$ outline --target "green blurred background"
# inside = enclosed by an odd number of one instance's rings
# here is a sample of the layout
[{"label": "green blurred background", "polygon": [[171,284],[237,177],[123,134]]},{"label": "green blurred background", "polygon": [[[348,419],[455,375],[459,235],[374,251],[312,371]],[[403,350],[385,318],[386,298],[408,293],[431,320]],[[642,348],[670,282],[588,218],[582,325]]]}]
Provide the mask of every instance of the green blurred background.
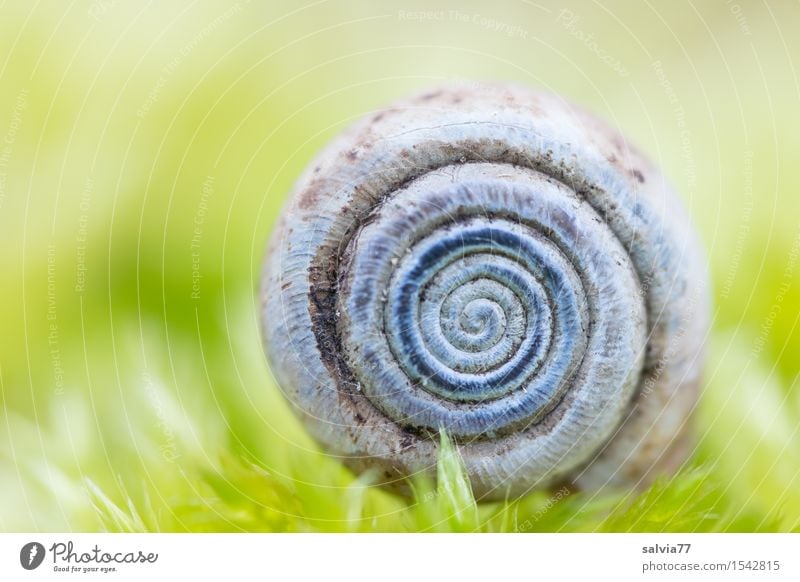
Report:
[{"label": "green blurred background", "polygon": [[[795,66],[800,50],[800,6],[791,1],[557,2],[517,0],[486,2],[251,1],[135,2],[125,0],[48,0],[0,4],[0,399],[0,530],[515,530],[791,530],[800,528],[800,328],[800,76]],[[685,471],[642,494],[574,495],[556,504],[544,493],[513,503],[475,506],[454,469],[451,489],[420,487],[414,502],[369,487],[369,475],[356,478],[316,451],[279,396],[262,355],[257,319],[258,274],[265,241],[292,184],[312,156],[346,124],[410,92],[454,79],[508,80],[558,92],[609,120],[661,165],[686,202],[707,247],[715,297],[707,381],[695,422],[698,447]],[[439,475],[447,475],[457,458],[444,458]]]}]

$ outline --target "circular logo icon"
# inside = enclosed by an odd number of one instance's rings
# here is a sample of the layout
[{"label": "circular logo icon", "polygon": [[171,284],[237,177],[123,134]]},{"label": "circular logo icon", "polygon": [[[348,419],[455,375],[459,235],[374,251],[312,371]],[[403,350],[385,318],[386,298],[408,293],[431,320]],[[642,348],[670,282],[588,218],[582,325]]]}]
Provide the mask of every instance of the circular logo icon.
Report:
[{"label": "circular logo icon", "polygon": [[43,545],[37,542],[30,542],[23,546],[20,552],[20,562],[23,568],[27,570],[33,570],[40,566],[45,557],[45,549]]}]

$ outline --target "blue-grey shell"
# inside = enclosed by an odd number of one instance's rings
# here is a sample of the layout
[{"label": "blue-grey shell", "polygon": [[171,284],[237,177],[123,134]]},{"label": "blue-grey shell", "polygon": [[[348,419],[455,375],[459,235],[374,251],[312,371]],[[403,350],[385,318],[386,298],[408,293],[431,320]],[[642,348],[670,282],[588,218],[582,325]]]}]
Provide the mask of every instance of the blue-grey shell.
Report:
[{"label": "blue-grey shell", "polygon": [[314,437],[330,452],[358,471],[375,467],[386,483],[435,467],[440,428],[456,439],[476,496],[489,499],[513,496],[565,481],[582,488],[641,484],[682,460],[684,430],[697,396],[707,324],[707,285],[703,252],[679,201],[663,177],[613,130],[555,96],[513,86],[451,86],[396,104],[353,126],[319,155],[299,181],[273,235],[264,270],[262,323],[270,366],[281,389]]}]

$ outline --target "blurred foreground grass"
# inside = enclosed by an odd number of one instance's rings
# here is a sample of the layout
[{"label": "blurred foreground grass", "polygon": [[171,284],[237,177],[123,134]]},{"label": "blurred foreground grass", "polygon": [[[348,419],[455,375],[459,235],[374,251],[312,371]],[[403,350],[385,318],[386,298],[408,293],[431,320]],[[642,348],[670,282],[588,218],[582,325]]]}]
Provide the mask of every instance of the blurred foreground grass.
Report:
[{"label": "blurred foreground grass", "polygon": [[[486,3],[250,2],[50,2],[0,5],[0,400],[0,530],[539,531],[783,531],[800,529],[800,198],[800,84],[796,64],[800,8],[789,3],[722,2],[699,9],[690,3],[576,3],[571,7],[515,1]],[[695,419],[698,448],[686,468],[642,493],[538,493],[511,503],[474,504],[453,448],[444,444],[437,485],[417,481],[413,502],[371,487],[369,474],[357,478],[317,450],[282,401],[261,355],[255,292],[264,241],[293,181],[317,149],[350,121],[412,90],[456,78],[511,80],[559,92],[610,120],[660,164],[682,194],[708,247],[715,305],[706,387]]]}]

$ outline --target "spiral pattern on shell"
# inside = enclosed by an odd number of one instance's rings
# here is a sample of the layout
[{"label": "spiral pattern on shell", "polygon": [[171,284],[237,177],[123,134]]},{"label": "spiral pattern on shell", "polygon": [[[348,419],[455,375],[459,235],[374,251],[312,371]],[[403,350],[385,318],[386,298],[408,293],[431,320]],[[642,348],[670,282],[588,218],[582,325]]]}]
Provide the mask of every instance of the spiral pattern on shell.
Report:
[{"label": "spiral pattern on shell", "polygon": [[606,126],[554,96],[516,87],[496,86],[480,88],[452,87],[429,93],[379,112],[336,139],[300,180],[274,234],[264,274],[262,317],[268,356],[279,384],[315,438],[356,470],[378,467],[386,483],[436,466],[436,435],[442,428],[457,441],[476,495],[485,499],[515,495],[566,480],[581,488],[642,483],[681,460],[681,440],[696,397],[706,325],[706,286],[702,252],[678,200],[655,169]]}]

